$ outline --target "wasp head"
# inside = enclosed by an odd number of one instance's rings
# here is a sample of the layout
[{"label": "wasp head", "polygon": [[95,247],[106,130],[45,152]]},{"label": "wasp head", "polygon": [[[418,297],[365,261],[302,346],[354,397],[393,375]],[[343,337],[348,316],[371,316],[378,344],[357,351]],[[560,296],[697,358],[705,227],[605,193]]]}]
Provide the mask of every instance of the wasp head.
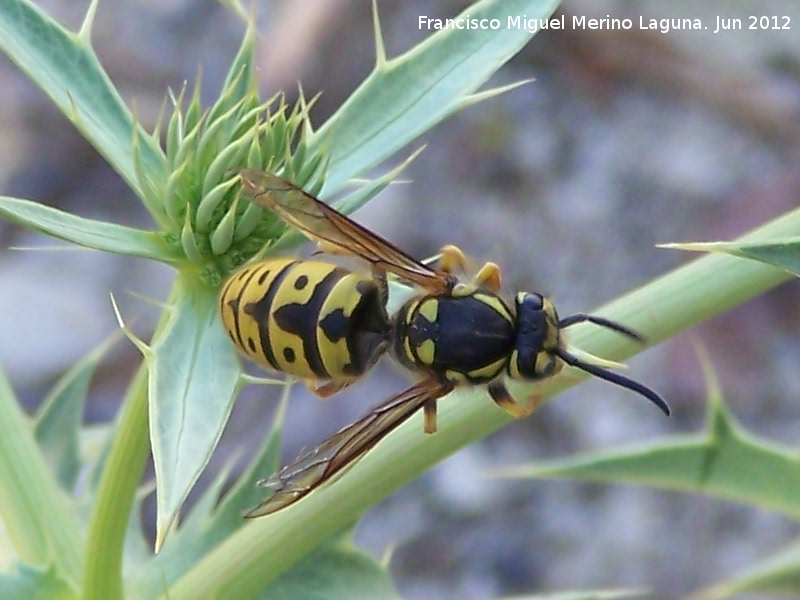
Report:
[{"label": "wasp head", "polygon": [[515,299],[517,326],[514,348],[508,364],[508,373],[511,378],[533,380],[546,378],[556,374],[564,366],[558,355],[560,344],[560,330],[558,314],[553,304],[545,297],[537,293],[519,292]]}]

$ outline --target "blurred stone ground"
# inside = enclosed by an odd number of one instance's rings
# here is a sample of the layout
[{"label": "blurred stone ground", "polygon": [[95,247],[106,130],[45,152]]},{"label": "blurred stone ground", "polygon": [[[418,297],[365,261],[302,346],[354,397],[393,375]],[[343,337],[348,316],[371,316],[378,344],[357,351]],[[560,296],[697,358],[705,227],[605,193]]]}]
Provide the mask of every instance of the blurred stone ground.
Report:
[{"label": "blurred stone ground", "polygon": [[[685,262],[690,256],[653,247],[658,242],[730,239],[798,205],[798,117],[800,113],[800,38],[795,32],[743,31],[714,35],[709,31],[568,31],[544,31],[494,79],[494,85],[535,78],[525,87],[458,114],[413,145],[429,144],[404,175],[411,184],[393,186],[356,217],[419,257],[433,254],[444,242],[458,243],[475,256],[500,262],[508,290],[529,289],[553,295],[563,313],[586,311]],[[535,415],[458,454],[366,515],[355,538],[376,556],[393,547],[392,567],[400,593],[409,598],[471,599],[542,590],[632,586],[652,588],[658,597],[672,598],[729,575],[772,553],[798,532],[795,523],[730,503],[628,487],[549,482],[508,482],[484,477],[485,470],[699,429],[704,415],[703,383],[692,343],[698,339],[708,348],[733,411],[749,430],[796,445],[800,375],[797,368],[798,284],[791,283],[631,360],[631,374],[664,393],[675,413],[668,421],[632,394],[597,381],[578,386]],[[156,311],[128,291],[162,300],[171,282],[168,269],[146,263],[83,251],[21,252],[5,248],[52,243],[0,222],[0,361],[29,410],[36,407],[50,384],[65,368],[116,329],[107,293],[114,292],[135,330],[146,338]],[[167,2],[106,0],[100,4],[94,38],[101,61],[143,122],[153,123],[168,87],[177,90],[202,67],[203,98],[212,101],[241,36],[241,22],[217,3],[182,0]],[[0,179],[5,194],[31,198],[87,216],[147,227],[147,215],[117,177],[51,106],[7,61],[0,61]],[[264,96],[284,87],[291,96],[300,80],[307,95],[323,92],[314,118],[321,124],[367,74],[374,56],[369,2],[315,1],[262,3],[260,59]],[[385,365],[332,402],[318,402],[298,387],[288,415],[286,455],[321,439],[409,382],[404,373]],[[567,16],[698,17],[713,24],[714,16],[789,15],[800,25],[800,9],[789,1],[682,2],[570,0],[561,7]],[[269,424],[275,400],[267,389],[243,393],[210,471],[225,463],[233,451],[255,447]],[[389,54],[399,54],[426,35],[416,28],[418,15],[453,16],[465,3],[416,0],[401,3],[379,2]],[[110,420],[139,357],[129,344],[119,342],[96,381],[87,415],[90,421]],[[52,0],[39,5],[76,28],[85,4]]]}]

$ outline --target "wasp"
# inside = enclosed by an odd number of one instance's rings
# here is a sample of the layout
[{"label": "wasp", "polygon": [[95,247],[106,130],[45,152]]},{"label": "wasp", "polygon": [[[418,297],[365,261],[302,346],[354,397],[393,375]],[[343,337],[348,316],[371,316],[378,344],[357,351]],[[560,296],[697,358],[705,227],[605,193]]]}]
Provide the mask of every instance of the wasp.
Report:
[{"label": "wasp", "polygon": [[[518,402],[504,385],[505,378],[533,381],[554,377],[567,365],[642,395],[668,416],[671,409],[659,394],[639,382],[582,359],[567,349],[562,331],[575,324],[588,321],[639,342],[645,341],[636,331],[602,317],[581,313],[561,318],[551,300],[536,292],[517,292],[512,305],[500,296],[501,280],[498,265],[486,262],[469,283],[452,274],[467,267],[466,256],[455,246],[444,246],[436,267],[423,264],[378,235],[289,182],[267,172],[248,169],[241,172],[243,193],[318,244],[322,252],[353,257],[370,265],[371,276],[361,276],[313,261],[270,261],[247,267],[227,284],[222,295],[223,314],[243,313],[251,317],[247,325],[228,326],[234,342],[248,355],[279,370],[309,378],[328,376],[333,392],[353,381],[386,352],[419,376],[419,382],[370,410],[366,415],[300,456],[262,483],[274,493],[245,516],[252,517],[267,515],[294,503],[356,463],[384,437],[421,410],[426,434],[437,431],[437,401],[461,385],[486,385],[492,401],[515,418],[527,417],[536,409],[536,401]],[[394,314],[387,316],[388,273],[419,291]],[[330,331],[322,322],[339,313],[341,340],[338,362],[324,358],[327,346],[319,338]],[[275,275],[279,264],[317,282],[313,294],[295,295],[297,277]],[[329,270],[343,286],[342,294],[334,297],[336,286],[322,283],[322,276],[310,276],[314,269]],[[295,319],[289,319],[289,305],[281,296],[293,298]],[[288,350],[295,360],[290,364],[277,359]],[[293,327],[294,342],[284,339],[283,331]],[[333,362],[350,368],[318,368]],[[277,322],[284,322],[280,330],[272,328]]]}]

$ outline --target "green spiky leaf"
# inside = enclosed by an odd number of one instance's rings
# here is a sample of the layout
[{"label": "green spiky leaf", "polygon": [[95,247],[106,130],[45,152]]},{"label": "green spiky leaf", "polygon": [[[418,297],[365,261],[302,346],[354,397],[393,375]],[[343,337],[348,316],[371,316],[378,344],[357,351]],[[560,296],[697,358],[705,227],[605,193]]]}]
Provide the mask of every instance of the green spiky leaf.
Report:
[{"label": "green spiky leaf", "polygon": [[86,356],[67,371],[56,384],[37,413],[34,430],[36,438],[63,489],[68,492],[72,492],[81,469],[82,461],[80,449],[80,438],[83,419],[83,410],[90,381],[100,360],[107,350],[109,343],[106,342]]},{"label": "green spiky leaf", "polygon": [[723,253],[738,257],[761,262],[778,267],[800,277],[800,238],[784,238],[784,239],[753,242],[721,242],[681,243],[659,244],[661,248],[700,252]]},{"label": "green spiky leaf", "polygon": [[248,523],[241,515],[262,500],[265,491],[256,483],[277,469],[280,455],[280,444],[286,403],[291,385],[285,385],[281,408],[272,423],[270,431],[260,449],[251,460],[246,470],[223,496],[222,492],[229,480],[229,471],[224,469],[204,492],[180,527],[161,551],[145,568],[138,572],[132,588],[140,597],[156,597],[165,584],[169,584],[180,576],[197,560],[222,542],[229,534]]},{"label": "green spiky leaf", "polygon": [[0,369],[0,516],[5,528],[4,534],[12,544],[19,560],[34,565],[52,565],[59,578],[75,586],[80,577],[82,560],[80,553],[80,536],[65,493],[61,490],[36,442],[30,421],[23,412],[10,387],[4,373]]},{"label": "green spiky leaf", "polygon": [[211,290],[179,285],[170,308],[170,319],[163,333],[146,354],[149,376],[150,429],[157,480],[157,548],[161,545],[170,527],[174,523],[183,502],[208,461],[225,425],[234,399],[237,393],[240,369],[238,360],[218,316],[216,294]]},{"label": "green spiky leaf", "polygon": [[309,140],[310,150],[327,152],[330,156],[324,194],[335,193],[348,180],[379,164],[463,106],[472,102],[472,94],[495,73],[498,67],[514,56],[534,35],[525,28],[513,29],[505,26],[509,15],[526,15],[530,18],[548,18],[558,6],[558,0],[483,0],[472,5],[460,15],[478,19],[499,19],[504,26],[498,29],[445,29],[434,32],[423,42],[396,58],[386,59],[377,14],[376,19],[377,59],[375,69],[341,107]]},{"label": "green spiky leaf", "polygon": [[[144,176],[157,181],[163,180],[165,171],[165,157],[156,140],[140,129],[99,62],[91,45],[91,28],[95,5],[89,8],[87,19],[79,33],[68,31],[30,2],[16,1],[0,1],[0,50],[40,88],[137,193],[140,198],[146,198],[136,172],[132,139],[139,138],[139,158]],[[158,222],[161,212],[157,206],[148,206]]]},{"label": "green spiky leaf", "polygon": [[53,237],[71,242],[92,249],[146,258],[168,263],[178,262],[181,257],[169,246],[159,234],[128,227],[81,217],[31,201],[8,197],[0,197],[0,216],[20,225]]},{"label": "green spiky leaf", "polygon": [[795,449],[780,445],[746,432],[736,421],[725,405],[715,377],[706,364],[709,393],[709,415],[706,431],[699,434],[675,435],[655,442],[530,465],[499,471],[497,475],[521,478],[565,478],[609,482],[624,482],[686,492],[700,493],[715,497],[754,505],[783,513],[794,518],[800,518],[800,507],[796,500],[800,495],[800,457]]}]

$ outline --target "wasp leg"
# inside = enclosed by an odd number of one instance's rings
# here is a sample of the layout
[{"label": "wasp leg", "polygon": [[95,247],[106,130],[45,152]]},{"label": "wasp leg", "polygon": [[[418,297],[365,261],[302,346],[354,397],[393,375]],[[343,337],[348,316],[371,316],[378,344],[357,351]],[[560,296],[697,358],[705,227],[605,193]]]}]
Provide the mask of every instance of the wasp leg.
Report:
[{"label": "wasp leg", "polygon": [[334,395],[344,388],[351,384],[356,379],[347,379],[343,380],[334,380],[322,382],[314,380],[306,380],[305,382],[307,389],[322,399],[326,399]]},{"label": "wasp leg", "polygon": [[495,293],[501,292],[501,278],[499,266],[492,262],[486,262],[474,277],[474,282],[475,286]]},{"label": "wasp leg", "polygon": [[468,265],[468,261],[462,250],[458,246],[448,244],[442,247],[440,251],[439,264],[439,269],[445,273],[450,274],[457,269],[466,272]]},{"label": "wasp leg", "polygon": [[437,433],[437,402],[438,398],[431,398],[423,404],[424,420],[424,433],[429,434]]},{"label": "wasp leg", "polygon": [[496,381],[489,384],[488,391],[491,397],[496,404],[506,412],[518,420],[529,416],[538,408],[540,398],[537,396],[532,397],[530,401],[525,403],[521,403],[514,399],[503,382]]},{"label": "wasp leg", "polygon": [[379,293],[381,303],[384,308],[387,306],[389,297],[389,290],[387,277],[387,273],[385,270],[374,267],[371,270],[372,275],[375,280]]}]

